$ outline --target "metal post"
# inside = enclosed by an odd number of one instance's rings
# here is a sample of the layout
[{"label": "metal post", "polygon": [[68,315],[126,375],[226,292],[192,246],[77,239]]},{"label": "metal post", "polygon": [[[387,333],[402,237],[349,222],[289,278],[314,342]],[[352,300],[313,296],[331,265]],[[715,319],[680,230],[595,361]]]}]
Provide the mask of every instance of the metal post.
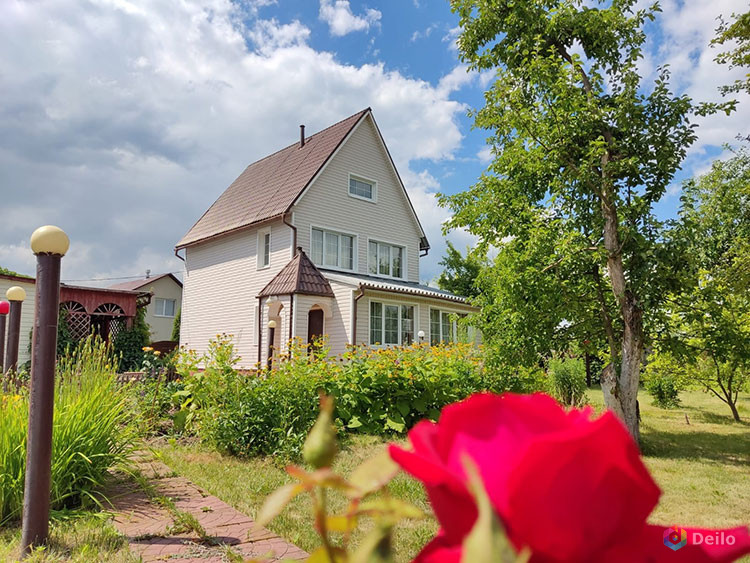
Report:
[{"label": "metal post", "polygon": [[269,327],[269,341],[268,348],[267,365],[267,369],[270,370],[272,369],[273,359],[273,344],[275,340],[275,321],[270,321],[274,325]]},{"label": "metal post", "polygon": [[7,347],[5,353],[4,373],[11,371],[16,372],[17,370],[20,336],[21,318],[23,299],[26,293],[21,288],[13,287],[8,290],[9,293],[16,289],[20,289],[23,296],[21,299],[13,299],[14,295],[9,295],[10,307],[8,323],[8,328]]},{"label": "metal post", "polygon": [[30,400],[21,547],[24,557],[36,546],[46,543],[49,530],[50,488],[54,397],[54,383],[59,305],[61,259],[67,250],[68,242],[67,236],[58,227],[41,227],[32,235],[31,246],[37,257],[37,267],[35,317],[32,346],[32,361],[30,387]]},{"label": "metal post", "polygon": [[[1,371],[4,364],[5,350],[6,325],[7,319],[7,315],[9,311],[9,303],[4,301],[0,302],[0,369]],[[4,375],[4,371],[0,374],[0,378],[3,382],[3,392],[8,392],[8,382]]]}]

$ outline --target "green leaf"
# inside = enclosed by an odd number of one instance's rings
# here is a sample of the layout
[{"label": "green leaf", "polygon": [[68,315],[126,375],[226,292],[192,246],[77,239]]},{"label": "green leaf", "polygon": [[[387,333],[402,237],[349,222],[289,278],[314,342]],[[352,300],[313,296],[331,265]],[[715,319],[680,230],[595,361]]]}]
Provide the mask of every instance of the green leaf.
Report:
[{"label": "green leaf", "polygon": [[291,483],[281,487],[268,496],[257,515],[256,521],[259,526],[265,526],[282,511],[291,500],[306,489],[304,486],[298,483]]},{"label": "green leaf", "polygon": [[379,490],[391,481],[394,476],[399,472],[399,467],[391,458],[386,448],[381,452],[367,459],[352,472],[349,479],[350,484],[356,489],[350,493],[350,496],[363,496]]}]

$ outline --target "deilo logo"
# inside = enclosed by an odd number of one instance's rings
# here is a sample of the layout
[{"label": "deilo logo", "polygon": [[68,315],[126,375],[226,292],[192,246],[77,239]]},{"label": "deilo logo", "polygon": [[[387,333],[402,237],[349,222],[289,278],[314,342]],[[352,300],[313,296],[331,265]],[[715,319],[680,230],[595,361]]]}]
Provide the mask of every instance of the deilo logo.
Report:
[{"label": "deilo logo", "polygon": [[[727,534],[723,531],[692,531],[690,539],[690,545],[734,545],[736,541],[735,535]],[[678,526],[666,528],[663,534],[663,541],[664,545],[674,551],[676,551],[688,544],[688,534],[686,530]]]},{"label": "deilo logo", "polygon": [[675,551],[681,548],[687,544],[687,531],[677,526],[673,526],[665,530],[663,534],[663,542],[665,546]]}]

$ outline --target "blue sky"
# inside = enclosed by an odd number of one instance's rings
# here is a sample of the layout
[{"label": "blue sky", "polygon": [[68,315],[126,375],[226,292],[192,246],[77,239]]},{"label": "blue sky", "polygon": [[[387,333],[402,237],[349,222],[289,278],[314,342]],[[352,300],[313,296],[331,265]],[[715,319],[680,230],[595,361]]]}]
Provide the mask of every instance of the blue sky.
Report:
[{"label": "blue sky", "polygon": [[[146,272],[179,271],[183,265],[171,254],[174,244],[247,164],[295,141],[301,122],[313,133],[370,105],[433,246],[430,255],[419,263],[424,281],[434,278],[444,246],[441,225],[449,213],[435,204],[436,192],[454,193],[471,185],[489,162],[484,131],[472,131],[467,109],[480,106],[490,75],[467,74],[457,57],[454,42],[458,23],[445,0],[368,1],[350,0],[201,0],[107,0],[23,2],[8,0],[0,20],[0,192],[5,220],[0,225],[0,265],[32,274],[34,265],[27,238],[37,225],[58,224],[69,232],[72,244],[63,266],[63,279],[117,281]],[[662,0],[663,13],[651,28],[641,72],[651,78],[659,65],[670,64],[676,90],[699,99],[720,99],[716,88],[739,75],[713,63],[716,52],[708,47],[718,16],[746,10],[745,0]],[[750,122],[750,101],[743,97],[737,114],[700,120],[699,139],[690,152],[680,176],[656,210],[663,217],[673,216],[679,202],[679,179],[703,171]],[[473,241],[466,233],[456,232],[449,236],[460,248]]]}]

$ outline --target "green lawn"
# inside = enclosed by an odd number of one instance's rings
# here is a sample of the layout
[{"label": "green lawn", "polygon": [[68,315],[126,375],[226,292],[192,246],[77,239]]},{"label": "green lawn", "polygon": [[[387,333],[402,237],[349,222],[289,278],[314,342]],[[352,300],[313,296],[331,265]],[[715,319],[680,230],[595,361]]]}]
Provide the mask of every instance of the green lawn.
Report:
[{"label": "green lawn", "polygon": [[[726,406],[713,396],[697,391],[689,391],[682,394],[683,407],[665,411],[651,405],[649,396],[644,392],[641,397],[643,451],[646,463],[664,492],[659,505],[652,515],[652,522],[668,525],[677,524],[710,527],[724,527],[747,523],[750,498],[750,424],[733,422]],[[253,517],[267,495],[289,480],[284,471],[269,459],[239,460],[189,445],[161,445],[155,447],[170,468],[242,511]],[[294,501],[283,514],[268,526],[275,532],[308,551],[319,545],[309,517],[310,500],[303,496]],[[395,543],[400,562],[410,560],[436,531],[435,521],[427,520],[414,523],[398,531]],[[346,443],[334,469],[347,475],[358,463],[384,447],[381,439],[369,436],[355,436]],[[426,509],[427,505],[421,484],[401,474],[392,485],[393,493]],[[739,405],[740,415],[750,420],[750,395],[744,394]],[[591,404],[599,410],[602,406],[602,395],[597,388],[588,392]],[[332,495],[333,510],[344,508],[343,497]]]},{"label": "green lawn", "polygon": [[[643,448],[645,460],[664,492],[660,503],[652,517],[653,522],[667,525],[678,524],[711,527],[726,527],[748,523],[747,508],[750,504],[750,423],[734,423],[726,406],[713,396],[697,391],[683,393],[683,407],[671,410],[662,410],[651,405],[647,394],[641,394]],[[223,456],[195,445],[181,444],[171,445],[161,442],[153,446],[168,465],[206,490],[251,516],[255,515],[266,496],[289,480],[282,468],[269,459],[240,460]],[[77,517],[56,519],[51,527],[51,546],[28,560],[42,562],[71,561],[79,563],[98,561],[125,563],[137,561],[129,552],[124,538],[118,534],[103,513],[76,512]],[[309,517],[310,502],[307,496],[300,496],[268,527],[308,551],[319,545]],[[409,561],[433,535],[437,527],[434,521],[427,520],[409,524],[398,531],[395,543],[399,561]],[[380,438],[369,436],[354,436],[346,442],[334,469],[347,474],[362,461],[385,446]],[[428,506],[420,484],[404,475],[399,475],[390,488],[396,496],[410,501],[428,511]],[[0,530],[0,561],[13,560],[18,548],[20,529],[13,527]],[[750,421],[750,395],[744,394],[739,405],[741,415]],[[595,388],[588,393],[591,404],[598,409],[602,408],[601,392]],[[334,494],[331,499],[333,510],[345,507],[345,499]]]},{"label": "green lawn", "polygon": [[[141,560],[130,553],[125,538],[110,524],[110,515],[100,512],[76,511],[63,515],[57,514],[50,527],[50,545],[40,549],[31,556],[25,559],[24,562],[50,563],[55,562],[88,563],[97,562],[120,563],[136,563]],[[0,528],[0,561],[17,561],[21,531],[18,526]]]}]

